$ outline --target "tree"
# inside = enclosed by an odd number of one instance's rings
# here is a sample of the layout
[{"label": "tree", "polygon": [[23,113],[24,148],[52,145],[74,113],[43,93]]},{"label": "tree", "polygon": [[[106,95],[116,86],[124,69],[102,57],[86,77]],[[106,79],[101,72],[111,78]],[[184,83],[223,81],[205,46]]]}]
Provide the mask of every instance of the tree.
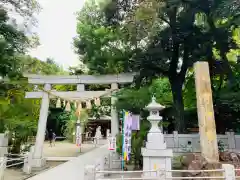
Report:
[{"label": "tree", "polygon": [[41,9],[41,8],[37,0],[3,0],[0,2],[0,6],[1,10],[2,8],[6,10],[7,12],[11,12],[15,13],[16,12],[20,17],[24,18],[26,25],[31,22],[34,23],[34,22],[36,23],[35,15],[37,12],[38,14]]},{"label": "tree", "polygon": [[[38,116],[39,118],[40,104],[41,100],[37,99],[25,99],[25,91],[32,91],[34,87],[28,86],[26,79],[20,77],[16,78],[18,79],[13,78],[6,81],[0,82],[0,132],[9,131],[13,134],[15,139],[13,143],[13,147],[15,147],[11,150],[15,153],[19,153],[21,144],[27,141],[28,136],[32,136],[36,134],[37,124]],[[21,74],[25,73],[29,73],[50,74],[62,73],[63,71],[54,61],[50,61],[44,62],[32,57],[23,55],[14,56],[17,60],[16,67]]]},{"label": "tree", "polygon": [[21,143],[26,142],[28,137],[32,135],[32,136],[36,133],[37,125],[37,121],[39,109],[39,105],[40,101],[38,100],[25,100],[24,97],[25,93],[22,87],[16,88],[16,87],[8,91],[8,95],[6,98],[5,104],[1,104],[0,111],[1,117],[0,121],[2,122],[4,129],[14,133],[14,137],[15,139],[13,143],[13,147],[12,152],[15,153],[19,153]]},{"label": "tree", "polygon": [[85,3],[85,5],[78,15],[77,21],[77,31],[78,35],[75,39],[75,45],[77,52],[81,57],[82,61],[88,68],[90,74],[100,74],[127,72],[129,68],[127,60],[131,55],[131,50],[128,45],[124,43],[124,39],[122,36],[122,32],[120,28],[114,28],[106,26],[104,20],[104,15],[96,1],[90,0]]},{"label": "tree", "polygon": [[151,101],[152,94],[156,96],[158,102],[167,106],[172,106],[172,101],[171,88],[168,79],[164,78],[160,78],[153,81],[151,85],[139,88],[140,89],[132,88],[125,88],[121,90],[117,93],[118,101],[117,99],[116,105],[117,109],[121,110],[124,109],[137,114],[141,114],[146,105]]},{"label": "tree", "polygon": [[0,8],[0,75],[1,77],[14,75],[16,72],[19,73],[17,67],[17,63],[18,65],[17,59],[15,55],[18,53],[24,53],[28,43],[28,41],[26,37],[23,32],[17,29],[12,25],[8,23],[8,18],[9,20],[7,13],[4,9]]},{"label": "tree", "polygon": [[[193,63],[197,60],[209,61],[212,70],[216,65],[216,59],[213,53],[214,48],[219,50],[223,67],[228,76],[228,80],[232,79],[230,68],[226,55],[230,49],[236,48],[235,44],[232,40],[232,33],[231,28],[233,27],[232,18],[228,18],[228,23],[224,26],[216,26],[219,22],[223,21],[223,17],[218,15],[216,12],[223,5],[223,1],[194,1],[184,2],[179,0],[175,1],[166,0],[161,3],[157,1],[151,0],[142,1],[139,5],[134,1],[115,1],[111,1],[105,9],[107,17],[111,24],[118,25],[129,24],[136,29],[140,26],[144,31],[150,33],[140,34],[141,38],[145,38],[146,46],[140,49],[135,55],[132,62],[134,70],[140,70],[139,83],[150,82],[154,78],[161,76],[167,76],[170,82],[173,96],[173,100],[176,113],[176,129],[181,132],[185,131],[184,118],[184,108],[182,91],[188,69],[192,67]],[[205,14],[207,22],[202,18],[201,14]],[[149,24],[157,24],[154,26],[149,26]],[[221,42],[218,37],[222,37]]]},{"label": "tree", "polygon": [[46,59],[46,61],[42,61],[36,58],[34,58],[28,55],[19,55],[17,56],[19,64],[18,66],[21,72],[28,74],[40,74],[49,75],[66,74],[66,73],[61,66],[58,65],[54,60],[50,58]]},{"label": "tree", "polygon": [[88,70],[86,66],[87,65],[81,64],[77,65],[79,66],[71,67],[69,69],[69,74],[72,75],[76,75],[87,74]]}]

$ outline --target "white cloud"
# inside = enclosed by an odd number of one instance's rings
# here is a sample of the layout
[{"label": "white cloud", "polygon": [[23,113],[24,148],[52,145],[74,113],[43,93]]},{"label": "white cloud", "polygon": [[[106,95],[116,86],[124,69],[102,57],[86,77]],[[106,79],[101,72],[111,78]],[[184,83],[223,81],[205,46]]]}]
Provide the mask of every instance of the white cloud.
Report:
[{"label": "white cloud", "polygon": [[74,54],[72,42],[73,42],[73,37],[76,36],[76,17],[75,12],[79,11],[83,7],[84,0],[38,0],[42,7],[42,11],[37,18],[39,22],[38,27],[33,30],[39,35],[41,45],[35,49],[30,50],[29,54],[40,59],[41,60],[45,60],[49,57],[54,58],[55,61],[62,65],[66,68],[73,65],[78,65],[79,61],[78,55]]}]

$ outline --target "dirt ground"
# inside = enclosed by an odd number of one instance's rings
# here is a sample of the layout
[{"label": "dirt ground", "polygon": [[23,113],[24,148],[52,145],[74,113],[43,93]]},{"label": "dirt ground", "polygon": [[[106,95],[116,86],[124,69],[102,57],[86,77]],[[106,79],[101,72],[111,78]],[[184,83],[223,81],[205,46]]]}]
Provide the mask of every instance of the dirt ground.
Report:
[{"label": "dirt ground", "polygon": [[93,144],[83,144],[81,148],[81,149],[74,144],[66,141],[62,141],[60,142],[56,142],[55,146],[51,147],[50,148],[49,143],[46,142],[44,145],[44,148],[43,153],[45,157],[76,157],[95,148],[95,145]]}]

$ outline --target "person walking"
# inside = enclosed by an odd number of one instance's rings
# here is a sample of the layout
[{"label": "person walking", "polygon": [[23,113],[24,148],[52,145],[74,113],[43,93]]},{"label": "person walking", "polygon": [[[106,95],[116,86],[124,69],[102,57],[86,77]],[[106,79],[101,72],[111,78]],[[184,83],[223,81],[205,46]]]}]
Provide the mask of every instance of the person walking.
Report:
[{"label": "person walking", "polygon": [[52,141],[53,146],[55,146],[56,136],[55,132],[51,133],[53,134]]},{"label": "person walking", "polygon": [[48,134],[48,138],[50,145],[50,147],[52,147],[53,137],[53,132],[51,128]]}]

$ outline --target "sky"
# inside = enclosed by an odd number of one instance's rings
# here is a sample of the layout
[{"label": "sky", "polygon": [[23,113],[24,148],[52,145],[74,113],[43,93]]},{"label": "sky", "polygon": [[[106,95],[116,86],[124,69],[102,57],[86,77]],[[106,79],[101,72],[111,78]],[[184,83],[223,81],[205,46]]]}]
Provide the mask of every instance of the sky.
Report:
[{"label": "sky", "polygon": [[75,13],[81,9],[85,0],[38,0],[42,8],[42,10],[37,17],[38,21],[38,25],[33,31],[37,33],[39,37],[41,45],[36,48],[29,51],[29,53],[31,56],[39,58],[41,60],[46,60],[46,58],[53,58],[57,63],[65,68],[79,64],[79,60],[78,55],[74,54],[73,45],[73,39],[76,35],[76,17]]}]

